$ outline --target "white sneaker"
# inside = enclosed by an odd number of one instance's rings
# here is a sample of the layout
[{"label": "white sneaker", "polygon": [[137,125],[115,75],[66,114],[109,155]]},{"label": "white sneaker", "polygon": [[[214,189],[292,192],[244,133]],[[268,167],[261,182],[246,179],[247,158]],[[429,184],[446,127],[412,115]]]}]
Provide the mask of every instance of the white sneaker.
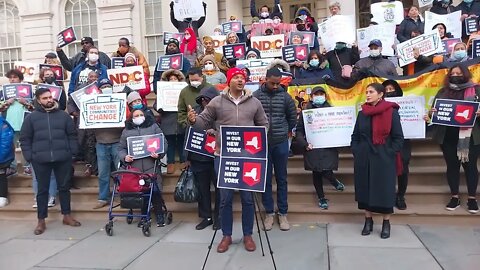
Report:
[{"label": "white sneaker", "polygon": [[5,197],[0,197],[0,208],[2,208],[8,205],[9,203],[8,199]]},{"label": "white sneaker", "polygon": [[34,208],[38,208],[38,205],[36,199],[34,199],[34,203],[32,207]]},{"label": "white sneaker", "polygon": [[49,207],[54,207],[55,205],[55,197],[51,196],[53,197],[49,197],[48,206]]}]

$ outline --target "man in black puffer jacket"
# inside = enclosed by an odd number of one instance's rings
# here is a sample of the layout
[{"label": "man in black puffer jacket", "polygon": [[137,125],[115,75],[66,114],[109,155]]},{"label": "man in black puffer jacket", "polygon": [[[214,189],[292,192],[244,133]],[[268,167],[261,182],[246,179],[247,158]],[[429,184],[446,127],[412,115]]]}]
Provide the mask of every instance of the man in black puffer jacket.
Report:
[{"label": "man in black puffer jacket", "polygon": [[261,102],[267,116],[269,125],[268,132],[268,160],[266,186],[262,199],[267,216],[265,220],[265,226],[266,230],[270,230],[274,222],[274,203],[272,193],[272,164],[275,170],[275,174],[277,185],[277,202],[279,213],[280,230],[289,230],[290,227],[286,217],[288,209],[287,194],[287,165],[289,152],[288,133],[295,127],[297,114],[295,104],[292,98],[280,84],[282,75],[278,68],[272,68],[267,71],[266,78],[266,82],[253,95]]},{"label": "man in black puffer jacket", "polygon": [[24,121],[20,133],[20,141],[22,152],[26,161],[32,163],[38,182],[37,205],[38,224],[34,231],[36,235],[42,234],[46,230],[45,219],[48,215],[48,193],[51,173],[54,172],[57,182],[61,207],[61,212],[64,216],[63,220],[63,224],[73,226],[80,226],[80,223],[71,217],[70,198],[71,164],[73,155],[77,153],[78,149],[75,127],[73,121],[67,113],[58,109],[58,104],[52,97],[49,88],[39,88],[35,93],[36,98],[35,103],[36,108]]}]

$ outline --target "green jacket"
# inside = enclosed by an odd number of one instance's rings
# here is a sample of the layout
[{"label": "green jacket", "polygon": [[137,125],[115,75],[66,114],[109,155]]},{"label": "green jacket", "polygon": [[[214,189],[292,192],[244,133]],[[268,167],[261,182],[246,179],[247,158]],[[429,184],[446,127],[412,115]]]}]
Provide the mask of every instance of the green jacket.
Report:
[{"label": "green jacket", "polygon": [[185,130],[187,126],[187,121],[188,105],[192,105],[192,109],[196,104],[196,99],[203,88],[210,87],[214,87],[206,81],[205,75],[203,81],[201,85],[197,88],[192,87],[188,81],[188,86],[182,89],[178,101],[178,122],[183,129]]}]

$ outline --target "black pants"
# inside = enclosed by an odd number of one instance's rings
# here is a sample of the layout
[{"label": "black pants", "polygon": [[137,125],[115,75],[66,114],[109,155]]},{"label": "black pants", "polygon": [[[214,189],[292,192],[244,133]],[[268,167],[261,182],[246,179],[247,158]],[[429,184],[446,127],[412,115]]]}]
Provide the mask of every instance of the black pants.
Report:
[{"label": "black pants", "polygon": [[398,179],[397,196],[400,197],[404,197],[407,189],[408,184],[409,166],[409,161],[403,160],[403,172],[402,174],[398,176],[397,181]]},{"label": "black pants", "polygon": [[37,202],[38,206],[37,211],[37,215],[39,219],[45,219],[48,215],[48,205],[50,178],[53,169],[56,178],[61,208],[61,213],[64,215],[70,214],[71,210],[70,205],[70,199],[71,195],[70,192],[71,170],[71,160],[66,161],[59,162],[39,163],[33,161],[32,163],[38,182]]},{"label": "black pants", "polygon": [[212,203],[210,187],[212,182],[215,189],[215,196],[214,217],[217,218],[219,213],[220,197],[218,188],[216,186],[217,178],[215,172],[213,164],[208,169],[193,173],[198,186],[200,196],[198,202],[198,213],[199,217],[204,218],[212,218],[212,210],[211,203]]},{"label": "black pants", "polygon": [[332,170],[324,170],[322,171],[314,171],[312,172],[313,184],[315,188],[317,195],[318,199],[324,198],[325,196],[323,188],[323,178],[326,178],[331,184],[335,186],[336,184],[336,179]]},{"label": "black pants", "polygon": [[8,183],[6,175],[6,168],[0,168],[0,197],[4,197],[7,198],[8,194]]}]

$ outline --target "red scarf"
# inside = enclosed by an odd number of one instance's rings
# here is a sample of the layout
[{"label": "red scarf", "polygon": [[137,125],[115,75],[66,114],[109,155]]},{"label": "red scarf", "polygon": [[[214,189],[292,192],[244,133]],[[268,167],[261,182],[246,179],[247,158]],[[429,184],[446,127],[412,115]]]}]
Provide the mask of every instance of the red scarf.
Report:
[{"label": "red scarf", "polygon": [[185,31],[187,31],[190,33],[190,37],[188,40],[184,38],[183,39],[180,45],[180,49],[181,53],[191,54],[195,53],[197,45],[197,38],[193,29],[191,28],[186,28]]}]

